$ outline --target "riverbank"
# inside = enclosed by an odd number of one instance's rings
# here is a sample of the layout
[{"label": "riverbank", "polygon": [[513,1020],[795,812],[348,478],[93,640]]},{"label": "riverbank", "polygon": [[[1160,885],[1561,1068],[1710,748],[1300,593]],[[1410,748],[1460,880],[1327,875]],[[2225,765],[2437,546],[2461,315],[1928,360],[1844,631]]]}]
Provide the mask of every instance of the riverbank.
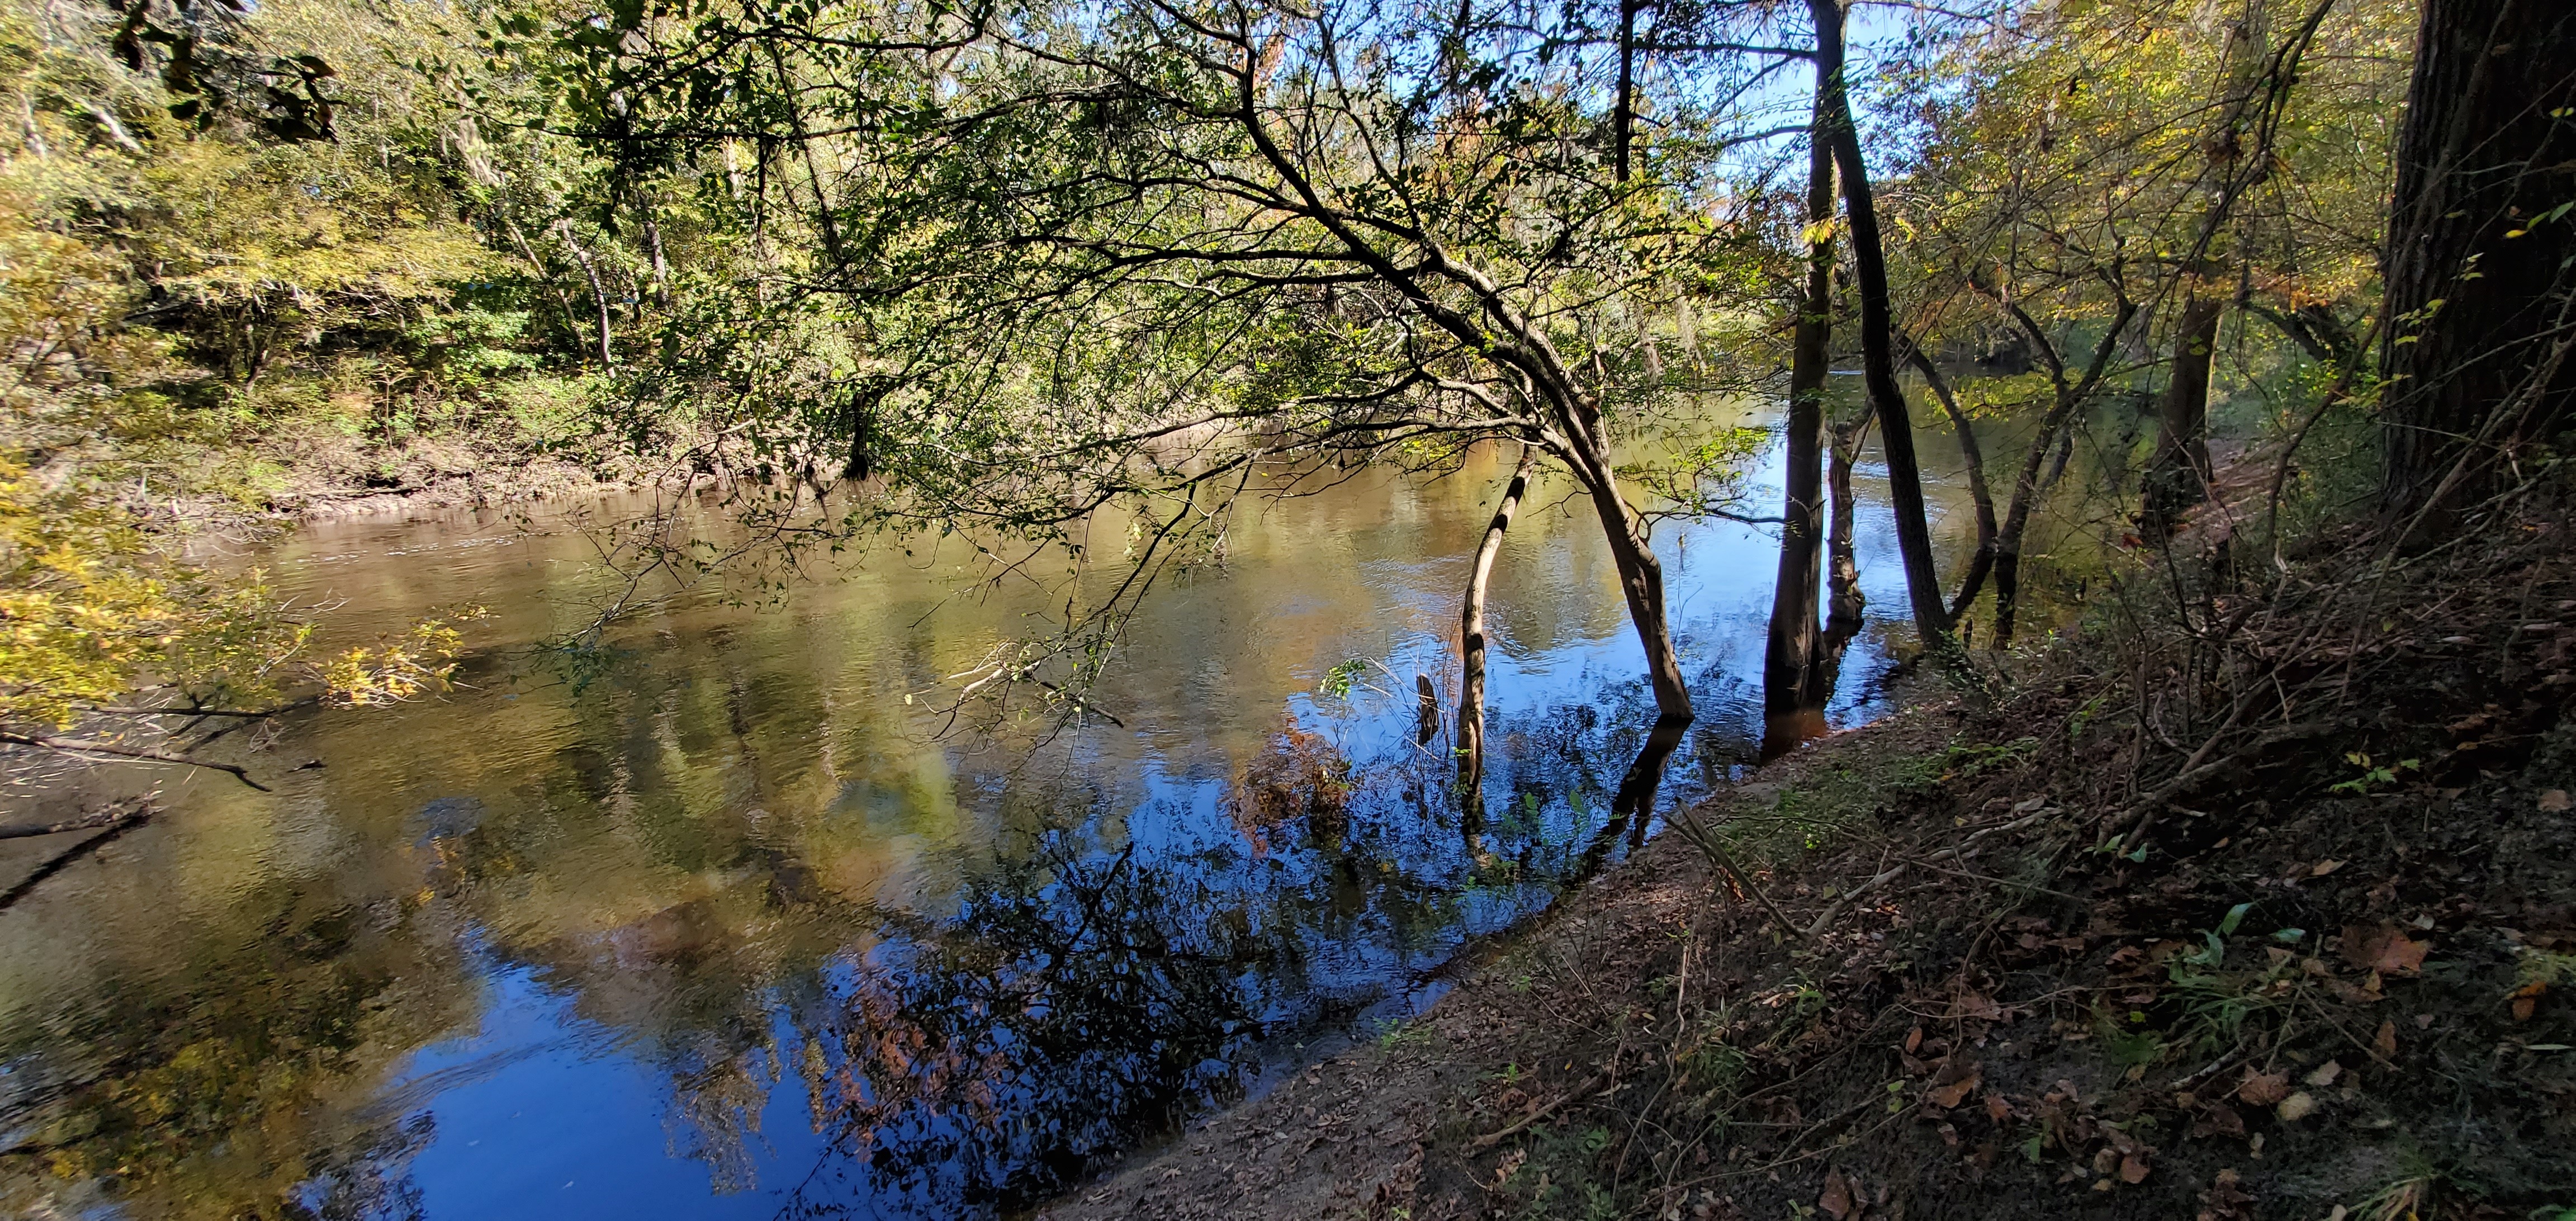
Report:
[{"label": "riverbank", "polygon": [[[1689,812],[1677,828],[1491,953],[1423,1016],[1204,1123],[1045,1212],[1061,1220],[1120,1217],[2199,1217],[2564,1217],[2576,1194],[2576,881],[2576,729],[2563,716],[2576,675],[2576,576],[2553,519],[2509,547],[2435,557],[2401,573],[2366,620],[2314,610],[2316,581],[2275,591],[2276,616],[2233,617],[2298,706],[2289,717],[2232,719],[2200,746],[2156,732],[2161,677],[2139,682],[2123,639],[2082,640],[2038,661],[2011,696],[1986,704],[1937,699],[1791,755]],[[2306,575],[2362,576],[2325,547]]]}]

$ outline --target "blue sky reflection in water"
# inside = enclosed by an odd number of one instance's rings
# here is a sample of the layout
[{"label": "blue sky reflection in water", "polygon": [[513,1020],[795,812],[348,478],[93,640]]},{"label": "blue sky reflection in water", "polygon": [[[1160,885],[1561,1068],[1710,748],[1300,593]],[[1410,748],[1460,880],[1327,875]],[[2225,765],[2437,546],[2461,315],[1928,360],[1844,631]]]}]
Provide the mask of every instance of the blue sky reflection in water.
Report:
[{"label": "blue sky reflection in water", "polygon": [[[570,534],[525,534],[498,515],[318,527],[259,557],[289,593],[338,603],[334,630],[360,636],[467,599],[495,607],[464,689],[442,703],[302,720],[253,760],[279,793],[163,777],[171,813],[12,911],[0,974],[0,1146],[56,1150],[0,1162],[0,1205],[124,1217],[232,1216],[291,1198],[321,1216],[564,1217],[975,1216],[1033,1201],[1191,1107],[1237,1095],[1315,1042],[1406,1015],[1433,995],[1423,982],[1470,938],[1514,925],[1651,828],[1613,818],[1613,796],[1652,719],[1640,659],[1588,509],[1543,485],[1507,543],[1493,583],[1490,759],[1482,825],[1461,827],[1445,725],[1417,746],[1416,673],[1454,700],[1456,603],[1503,466],[1491,456],[1463,476],[1423,486],[1372,476],[1320,496],[1247,507],[1226,563],[1157,592],[1096,698],[1127,726],[1092,725],[1039,747],[936,738],[926,702],[904,702],[1017,626],[1028,604],[952,598],[954,578],[880,557],[849,578],[800,589],[783,608],[678,605],[624,635],[618,663],[576,688],[516,648],[565,625],[589,549]],[[1702,715],[1672,759],[1655,809],[1688,800],[1754,756],[1774,541],[1749,526],[1710,522],[1658,529],[1681,648]],[[1846,665],[1834,720],[1864,715],[1903,594],[1872,469],[1862,468],[1860,566],[1873,620]],[[1345,811],[1267,819],[1237,784],[1266,751],[1288,771],[1346,758],[1353,791]],[[1377,662],[1344,699],[1317,690],[1325,671],[1355,657]],[[1937,523],[1955,563],[1962,512]],[[1752,503],[1776,503],[1774,468]]]}]

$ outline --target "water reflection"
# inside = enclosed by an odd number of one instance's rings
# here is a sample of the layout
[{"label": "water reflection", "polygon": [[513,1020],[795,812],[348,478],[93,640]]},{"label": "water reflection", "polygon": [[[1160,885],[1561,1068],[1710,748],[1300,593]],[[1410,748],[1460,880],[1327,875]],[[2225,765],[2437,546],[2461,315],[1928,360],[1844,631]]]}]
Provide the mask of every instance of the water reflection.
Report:
[{"label": "water reflection", "polygon": [[[166,777],[165,814],[45,883],[0,922],[0,1212],[135,1217],[976,1216],[1035,1200],[1188,1109],[1259,1087],[1311,1035],[1405,1013],[1463,941],[1521,921],[1757,753],[1773,540],[1730,523],[1665,528],[1659,541],[1700,720],[1658,727],[1597,530],[1542,483],[1505,544],[1493,580],[1490,763],[1473,801],[1461,801],[1450,746],[1457,590],[1504,469],[1421,486],[1359,478],[1326,495],[1245,510],[1224,569],[1200,572],[1151,602],[1096,699],[1122,719],[1035,741],[937,739],[917,693],[1017,630],[1030,601],[960,598],[942,558],[883,555],[774,609],[684,601],[612,641],[615,663],[568,679],[522,650],[577,617],[588,549],[572,535],[525,533],[500,515],[318,528],[262,558],[297,596],[343,603],[333,622],[359,638],[432,606],[476,599],[499,611],[457,697],[373,717],[309,716],[251,762],[277,794]],[[1855,643],[1831,716],[1864,715],[1887,654],[1882,623]],[[1860,573],[1873,593],[1899,579],[1863,468]],[[1361,657],[1380,678],[1340,699],[1317,691],[1326,670]]]}]

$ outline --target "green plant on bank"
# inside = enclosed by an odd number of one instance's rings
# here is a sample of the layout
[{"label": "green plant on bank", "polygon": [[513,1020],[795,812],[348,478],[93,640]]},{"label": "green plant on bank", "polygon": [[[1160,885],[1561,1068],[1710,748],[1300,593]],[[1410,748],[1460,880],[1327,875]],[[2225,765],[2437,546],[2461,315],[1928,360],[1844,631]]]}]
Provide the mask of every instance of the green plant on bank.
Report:
[{"label": "green plant on bank", "polygon": [[2228,962],[2252,903],[2240,903],[2227,911],[2214,928],[2201,931],[2201,945],[2176,949],[2164,963],[2169,997],[2152,1010],[2095,1003],[2090,1034],[2105,1055],[2132,1081],[2178,1050],[2202,1057],[2245,1042],[2249,1024],[2266,1015],[2287,1015],[2310,974],[2298,950],[2308,937],[2306,930],[2283,927],[2257,940],[2264,961],[2250,968],[2229,969]]},{"label": "green plant on bank", "polygon": [[1511,1204],[1511,1215],[1533,1218],[1579,1218],[1583,1221],[1612,1221],[1632,1214],[1611,1185],[1605,1184],[1601,1162],[1616,1140],[1612,1131],[1603,1127],[1566,1127],[1541,1125],[1494,1185],[1496,1197]]},{"label": "green plant on bank", "polygon": [[1381,1022],[1374,1041],[1380,1052],[1391,1052],[1405,1048],[1424,1045],[1429,1042],[1432,1031],[1428,1024],[1399,1019],[1389,1019]]},{"label": "green plant on bank", "polygon": [[2361,769],[2357,776],[2328,786],[2328,792],[2358,796],[2394,785],[2403,773],[2420,770],[2421,760],[2410,758],[2386,764],[2375,763],[2371,755],[2360,752],[2347,752],[2345,761]]}]

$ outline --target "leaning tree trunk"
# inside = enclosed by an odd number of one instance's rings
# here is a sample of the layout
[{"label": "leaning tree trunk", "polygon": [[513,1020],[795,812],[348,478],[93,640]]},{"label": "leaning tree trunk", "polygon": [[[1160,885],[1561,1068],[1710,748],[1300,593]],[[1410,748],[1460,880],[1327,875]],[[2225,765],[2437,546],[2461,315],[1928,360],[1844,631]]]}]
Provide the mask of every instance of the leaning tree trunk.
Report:
[{"label": "leaning tree trunk", "polygon": [[1934,565],[1925,502],[1908,409],[1894,366],[1892,306],[1874,201],[1849,103],[1843,68],[1844,51],[1841,0],[1808,0],[1817,33],[1817,68],[1822,107],[1826,110],[1840,172],[1853,249],[1855,281],[1861,300],[1865,384],[1881,429],[1897,536],[1913,616],[1926,647],[1940,648],[1951,630]]},{"label": "leaning tree trunk", "polygon": [[1537,447],[1526,445],[1473,560],[1462,610],[1462,683],[1457,718],[1460,783],[1467,802],[1476,803],[1482,780],[1486,645],[1484,617],[1488,580],[1501,544],[1525,492],[1536,461]]},{"label": "leaning tree trunk", "polygon": [[1958,405],[1954,392],[1939,369],[1917,343],[1906,342],[1908,361],[1917,369],[1953,426],[1964,465],[1967,485],[1974,509],[1977,534],[1976,548],[1947,610],[1952,621],[1957,623],[1976,600],[1993,566],[1998,548],[1999,529],[1991,489],[1985,471],[1983,453],[1971,422]]},{"label": "leaning tree trunk", "polygon": [[1689,719],[1694,713],[1669,626],[1660,564],[1643,533],[1642,526],[1621,496],[1605,460],[1586,481],[1619,574],[1631,618],[1646,653],[1649,679],[1660,717]]},{"label": "leaning tree trunk", "polygon": [[1819,591],[1824,530],[1823,461],[1826,422],[1823,390],[1828,373],[1833,245],[1827,229],[1834,207],[1833,155],[1820,106],[1812,137],[1806,218],[1810,238],[1805,289],[1795,322],[1785,441],[1787,464],[1780,554],[1765,655],[1765,716],[1782,748],[1806,737],[1810,712],[1819,711],[1830,695],[1830,681],[1820,682]]},{"label": "leaning tree trunk", "polygon": [[2382,267],[2386,287],[2381,365],[2389,396],[2383,410],[2383,514],[2419,542],[2455,530],[2462,512],[2497,489],[2507,452],[2555,432],[2576,400],[2576,360],[2567,359],[2568,260],[2576,257],[2576,220],[2563,208],[2576,194],[2576,53],[2576,8],[2561,0],[2426,0],[2398,155],[2395,191]]}]

